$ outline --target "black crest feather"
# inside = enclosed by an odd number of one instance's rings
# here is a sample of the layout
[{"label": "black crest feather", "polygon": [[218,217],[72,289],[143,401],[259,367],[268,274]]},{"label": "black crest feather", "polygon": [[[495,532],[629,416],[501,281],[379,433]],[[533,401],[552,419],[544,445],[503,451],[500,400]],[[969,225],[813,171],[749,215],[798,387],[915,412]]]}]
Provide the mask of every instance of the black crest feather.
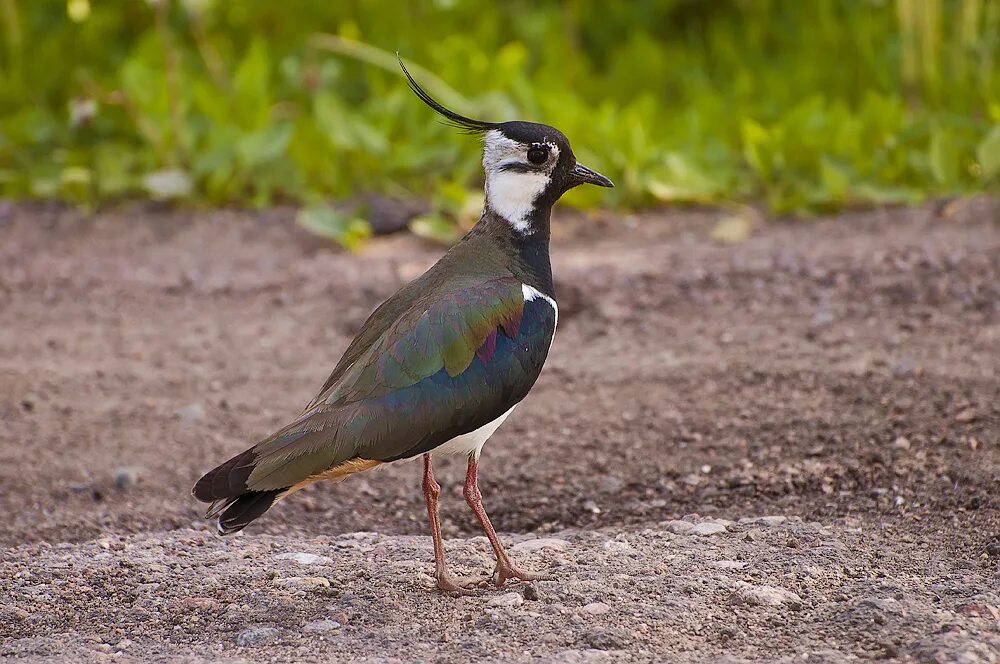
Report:
[{"label": "black crest feather", "polygon": [[469,118],[447,108],[428,94],[424,89],[420,87],[408,71],[397,53],[398,63],[407,79],[411,90],[427,105],[446,119],[446,123],[470,133],[479,134],[497,128],[499,124]]}]

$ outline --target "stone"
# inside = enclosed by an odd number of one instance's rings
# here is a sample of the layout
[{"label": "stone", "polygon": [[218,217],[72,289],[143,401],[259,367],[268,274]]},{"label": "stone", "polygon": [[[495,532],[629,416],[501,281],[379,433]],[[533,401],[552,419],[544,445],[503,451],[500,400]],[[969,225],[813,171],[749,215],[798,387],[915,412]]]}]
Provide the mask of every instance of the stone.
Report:
[{"label": "stone", "polygon": [[555,654],[551,661],[566,664],[602,664],[614,661],[621,661],[614,659],[616,655],[620,656],[621,654],[614,651],[604,651],[594,648],[588,648],[584,649],[570,649],[561,651]]},{"label": "stone", "polygon": [[666,527],[670,532],[677,534],[688,534],[694,528],[694,524],[687,521],[679,520],[674,520],[667,522]]},{"label": "stone", "polygon": [[632,545],[627,540],[621,539],[607,540],[603,545],[603,548],[610,553],[622,553],[633,549]]},{"label": "stone", "polygon": [[278,639],[281,633],[278,629],[271,627],[259,626],[242,631],[238,634],[235,640],[237,646],[243,647],[260,645],[270,643]]},{"label": "stone", "polygon": [[602,491],[608,493],[619,493],[625,486],[625,482],[617,476],[607,474],[597,478],[597,487]]},{"label": "stone", "polygon": [[778,526],[784,524],[788,519],[786,516],[777,515],[773,516],[749,517],[740,518],[738,523],[742,525],[747,525],[751,524],[758,525],[763,525],[771,527]]},{"label": "stone", "polygon": [[114,483],[117,490],[128,490],[135,486],[138,480],[138,474],[134,469],[122,467],[115,470],[114,473]]},{"label": "stone", "polygon": [[563,550],[569,547],[570,543],[564,539],[556,538],[536,538],[522,541],[512,546],[511,550],[515,552],[533,552],[548,548],[558,550]]},{"label": "stone", "polygon": [[978,415],[976,409],[972,407],[966,407],[955,415],[955,421],[959,423],[969,423],[975,421]]},{"label": "stone", "polygon": [[515,607],[524,603],[524,597],[520,594],[515,592],[511,592],[492,598],[487,602],[488,606],[499,607]]},{"label": "stone", "polygon": [[913,375],[917,369],[917,365],[912,360],[904,358],[899,361],[892,366],[892,373],[894,377],[900,378]]},{"label": "stone", "polygon": [[273,580],[272,584],[277,587],[301,590],[312,590],[331,587],[329,580],[323,577],[296,577],[280,577]]},{"label": "stone", "polygon": [[727,570],[738,570],[746,567],[747,563],[738,561],[728,560],[721,560],[710,563],[715,568]]},{"label": "stone", "polygon": [[13,606],[6,606],[0,605],[0,616],[4,617],[9,616],[20,621],[28,620],[31,616],[29,612],[19,607]]},{"label": "stone", "polygon": [[303,626],[302,631],[322,633],[329,632],[341,628],[341,623],[335,620],[328,619],[324,619],[311,622]]},{"label": "stone", "polygon": [[290,560],[299,564],[306,565],[332,564],[333,560],[327,556],[323,556],[302,552],[289,552],[275,555],[275,559],[280,560]]},{"label": "stone", "polygon": [[593,615],[603,615],[608,613],[611,611],[612,607],[606,603],[602,602],[593,602],[584,606],[582,610],[586,613]]},{"label": "stone", "polygon": [[710,536],[726,532],[726,526],[720,523],[714,522],[703,522],[695,525],[690,531],[691,534],[702,536]]},{"label": "stone", "polygon": [[192,403],[179,408],[175,411],[175,415],[182,420],[190,423],[203,421],[207,415],[204,406],[199,403]]},{"label": "stone", "polygon": [[197,611],[204,612],[217,612],[221,610],[221,604],[217,599],[206,597],[185,597],[174,602],[172,606],[176,611],[184,613]]},{"label": "stone", "polygon": [[787,516],[775,515],[773,516],[763,516],[758,518],[757,523],[768,526],[772,527],[782,525],[787,521]]},{"label": "stone", "polygon": [[623,629],[615,628],[598,628],[590,631],[584,638],[586,644],[593,648],[600,650],[618,650],[626,648],[629,644],[630,640],[628,635]]},{"label": "stone", "polygon": [[754,606],[786,606],[794,611],[802,607],[803,601],[800,596],[795,593],[783,588],[768,586],[756,586],[744,584],[735,591],[731,597],[731,601],[736,604],[742,604]]}]

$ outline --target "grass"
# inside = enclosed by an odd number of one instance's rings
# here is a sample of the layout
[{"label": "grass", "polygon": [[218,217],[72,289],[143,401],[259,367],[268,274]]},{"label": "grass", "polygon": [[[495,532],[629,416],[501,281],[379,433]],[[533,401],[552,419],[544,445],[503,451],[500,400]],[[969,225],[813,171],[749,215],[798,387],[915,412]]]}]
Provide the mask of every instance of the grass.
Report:
[{"label": "grass", "polygon": [[301,0],[278,3],[231,3],[209,0],[121,0],[117,2],[0,0],[0,196],[60,199],[88,209],[132,197],[152,197],[202,205],[265,206],[289,200],[313,211],[333,235],[351,243],[364,236],[363,222],[325,213],[327,201],[369,191],[433,197],[441,214],[421,222],[438,231],[463,216],[479,196],[478,145],[443,126],[408,92],[393,63],[397,49],[431,91],[464,112],[495,120],[523,117],[555,124],[570,136],[581,160],[614,178],[619,187],[609,192],[578,190],[568,200],[575,206],[633,208],[669,203],[763,202],[774,213],[805,215],[849,205],[905,202],[987,190],[1000,182],[1000,3],[985,0],[650,0],[616,4],[585,0],[501,5],[462,1],[317,3]]}]

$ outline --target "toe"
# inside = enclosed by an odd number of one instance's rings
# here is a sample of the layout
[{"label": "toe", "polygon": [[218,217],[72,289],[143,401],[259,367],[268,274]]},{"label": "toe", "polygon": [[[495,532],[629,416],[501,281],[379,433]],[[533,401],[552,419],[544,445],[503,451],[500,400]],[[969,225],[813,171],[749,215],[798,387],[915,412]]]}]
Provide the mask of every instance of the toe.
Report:
[{"label": "toe", "polygon": [[475,591],[490,581],[491,576],[480,576],[458,577],[453,576],[449,571],[436,573],[436,582],[437,588],[443,592],[461,595],[470,595],[475,594]]},{"label": "toe", "polygon": [[505,566],[495,570],[493,576],[493,583],[498,587],[502,587],[508,579],[516,579],[524,581],[534,581],[549,580],[552,578],[550,574],[543,572],[527,571],[514,566]]}]

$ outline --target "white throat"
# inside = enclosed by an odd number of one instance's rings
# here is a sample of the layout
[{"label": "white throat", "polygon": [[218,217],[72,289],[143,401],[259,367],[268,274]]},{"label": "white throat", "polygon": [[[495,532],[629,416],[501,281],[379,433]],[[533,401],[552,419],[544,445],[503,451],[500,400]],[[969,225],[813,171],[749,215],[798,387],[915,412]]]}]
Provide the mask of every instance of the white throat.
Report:
[{"label": "white throat", "polygon": [[548,175],[541,173],[523,173],[511,171],[499,171],[486,174],[486,202],[491,209],[506,220],[519,232],[524,233],[530,230],[531,223],[529,217],[533,210],[535,202],[545,189],[549,180]]},{"label": "white throat", "polygon": [[530,215],[538,198],[545,190],[550,180],[551,172],[559,153],[558,147],[551,143],[547,143],[553,154],[548,168],[544,171],[521,171],[504,168],[514,165],[525,165],[525,153],[528,147],[504,136],[500,131],[492,130],[484,135],[484,145],[483,164],[486,174],[486,201],[490,209],[509,222],[515,230],[521,233],[527,233],[531,231]]}]

